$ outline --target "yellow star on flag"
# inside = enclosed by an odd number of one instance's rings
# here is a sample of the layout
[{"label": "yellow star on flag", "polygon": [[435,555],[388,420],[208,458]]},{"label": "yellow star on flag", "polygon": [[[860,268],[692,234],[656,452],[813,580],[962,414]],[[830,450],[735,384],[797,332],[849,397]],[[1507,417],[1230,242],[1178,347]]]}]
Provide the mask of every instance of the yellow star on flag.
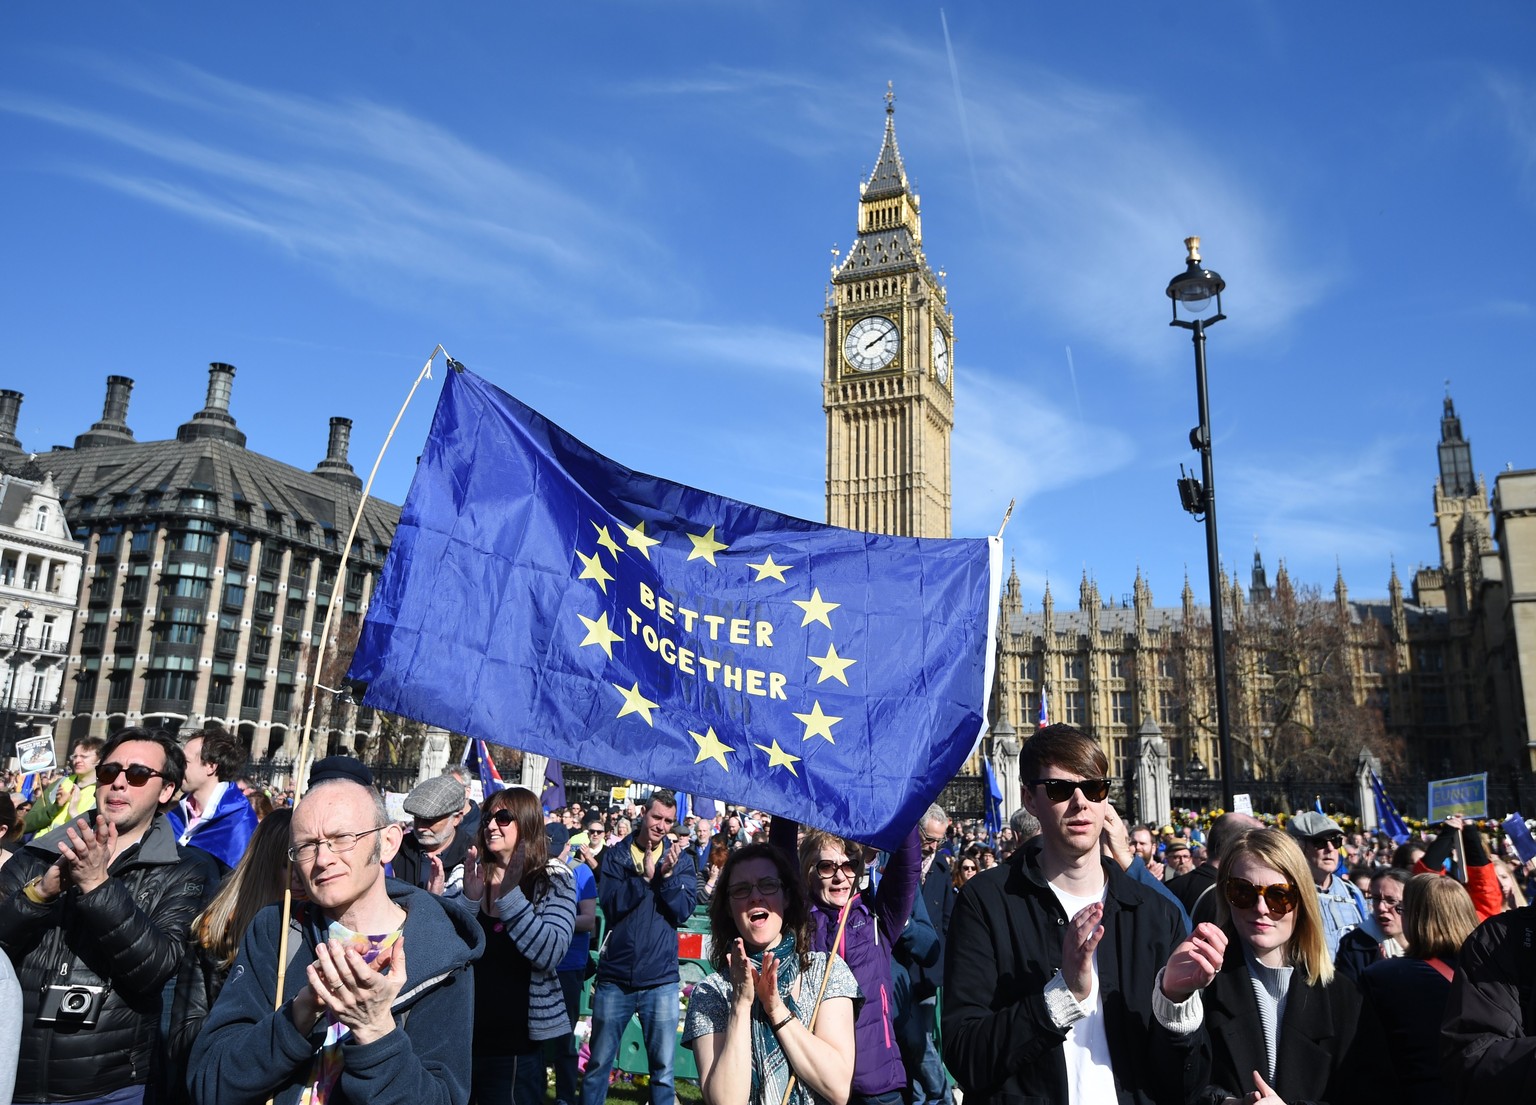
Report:
[{"label": "yellow star on flag", "polygon": [[620,546],[613,540],[607,527],[593,522],[594,527],[597,531],[598,536],[597,541],[600,546],[609,550],[610,554],[617,560],[620,553]]},{"label": "yellow star on flag", "polygon": [[613,656],[611,647],[612,643],[622,640],[622,636],[611,630],[608,624],[608,613],[604,610],[596,620],[577,614],[587,629],[587,634],[580,643],[582,647],[593,644],[600,646],[611,660]]},{"label": "yellow star on flag", "polygon": [[641,715],[648,725],[654,726],[651,712],[658,704],[645,698],[638,690],[638,681],[632,688],[626,689],[617,684],[612,684],[623,696],[625,701],[615,717],[619,718],[634,713]]},{"label": "yellow star on flag", "polygon": [[840,607],[840,603],[827,602],[822,599],[818,589],[813,589],[811,600],[793,600],[794,604],[802,608],[804,615],[801,623],[802,627],[815,622],[820,622],[828,628],[832,629],[827,614],[831,611]]},{"label": "yellow star on flag", "polygon": [[841,721],[842,717],[825,714],[817,700],[810,713],[793,712],[794,716],[807,726],[803,739],[808,740],[814,736],[822,736],[830,743],[835,743],[831,730],[831,726]]},{"label": "yellow star on flag", "polygon": [[576,549],[576,557],[582,561],[584,567],[577,579],[591,579],[597,582],[601,590],[606,594],[606,582],[615,579],[601,564],[599,554],[594,554],[589,557]]},{"label": "yellow star on flag", "polygon": [[802,758],[783,751],[775,738],[771,746],[753,745],[769,755],[769,768],[780,766],[785,767],[798,778],[798,773],[793,764]]},{"label": "yellow star on flag", "polygon": [[648,560],[650,559],[649,547],[659,544],[661,540],[648,537],[645,533],[645,524],[642,519],[633,529],[622,525],[618,526],[626,539],[626,544],[636,549]]},{"label": "yellow star on flag", "polygon": [[839,657],[833,644],[829,643],[828,653],[824,657],[811,656],[807,657],[820,668],[817,683],[833,678],[847,686],[848,682],[844,673],[849,666],[858,661]]},{"label": "yellow star on flag", "polygon": [[718,738],[713,727],[708,727],[705,734],[689,731],[689,735],[698,743],[699,749],[695,764],[700,763],[707,759],[714,759],[724,770],[729,771],[729,766],[725,758],[725,753],[736,751],[732,747],[724,745]]},{"label": "yellow star on flag", "polygon": [[714,556],[716,552],[726,550],[729,546],[717,541],[715,537],[716,527],[712,525],[704,535],[687,534],[694,547],[686,559],[690,561],[697,558],[702,558],[708,561],[711,566],[717,566]]},{"label": "yellow star on flag", "polygon": [[780,582],[786,582],[783,572],[790,570],[793,566],[776,564],[770,553],[762,563],[749,563],[748,566],[758,572],[754,581],[761,581],[770,577],[776,579]]}]

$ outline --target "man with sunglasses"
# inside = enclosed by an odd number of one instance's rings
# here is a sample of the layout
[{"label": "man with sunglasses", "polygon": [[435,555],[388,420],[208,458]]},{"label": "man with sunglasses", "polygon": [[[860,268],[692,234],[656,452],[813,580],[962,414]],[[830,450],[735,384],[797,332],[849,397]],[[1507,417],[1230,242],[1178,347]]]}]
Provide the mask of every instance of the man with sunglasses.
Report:
[{"label": "man with sunglasses", "polygon": [[180,848],[163,812],[182,783],[185,761],[181,747],[166,733],[122,729],[101,748],[94,808],[81,818],[36,838],[0,870],[0,943],[15,965],[23,990],[23,1035],[14,1101],[142,1101],[151,1070],[161,1066],[154,1047],[160,1017],[162,990],[180,965],[190,925],[220,878],[215,861],[203,851]]},{"label": "man with sunglasses", "polygon": [[1362,928],[1378,943],[1385,937],[1374,922],[1362,892],[1340,870],[1344,836],[1342,827],[1322,813],[1311,810],[1297,813],[1289,820],[1288,829],[1297,840],[1308,862],[1316,887],[1330,959],[1336,957],[1342,936],[1357,928]]},{"label": "man with sunglasses", "polygon": [[1074,727],[1058,724],[1040,729],[1024,743],[1020,762],[1026,808],[1040,821],[1040,834],[1019,848],[1005,864],[973,877],[955,904],[946,944],[943,1027],[944,1059],[965,1093],[966,1105],[994,1105],[1011,1100],[1041,1100],[1073,1105],[1110,1101],[1165,1105],[1184,1101],[1183,1069],[1195,1041],[1175,1035],[1155,1022],[1151,1006],[1157,974],[1184,938],[1185,924],[1174,903],[1134,881],[1100,851],[1109,812],[1107,758],[1097,741]]}]

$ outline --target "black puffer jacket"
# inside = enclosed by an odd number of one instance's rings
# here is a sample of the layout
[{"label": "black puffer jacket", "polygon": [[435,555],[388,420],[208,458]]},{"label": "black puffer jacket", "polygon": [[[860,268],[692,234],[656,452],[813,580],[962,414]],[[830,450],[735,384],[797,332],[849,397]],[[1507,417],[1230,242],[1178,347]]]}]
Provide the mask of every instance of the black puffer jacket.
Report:
[{"label": "black puffer jacket", "polygon": [[[15,964],[23,992],[23,1033],[14,1095],[20,1100],[51,1102],[93,1097],[150,1080],[152,1048],[161,1011],[164,983],[175,974],[185,950],[189,925],[219,882],[216,862],[198,849],[180,849],[164,816],[156,816],[144,838],[114,859],[107,882],[86,895],[72,888],[51,904],[37,906],[26,897],[22,887],[58,857],[56,839],[63,829],[38,837],[0,870],[0,946]],[[47,987],[60,984],[109,987],[95,1028],[75,1030],[67,1024],[38,1025],[37,1018]]]}]

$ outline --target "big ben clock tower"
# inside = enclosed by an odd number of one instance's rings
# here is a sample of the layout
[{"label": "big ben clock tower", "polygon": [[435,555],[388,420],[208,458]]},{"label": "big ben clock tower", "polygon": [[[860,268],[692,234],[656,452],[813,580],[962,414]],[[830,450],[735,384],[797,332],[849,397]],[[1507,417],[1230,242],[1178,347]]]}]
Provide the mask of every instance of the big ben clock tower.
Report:
[{"label": "big ben clock tower", "polygon": [[949,537],[951,510],[950,438],[953,424],[953,325],[944,289],[923,255],[918,197],[909,187],[894,132],[894,95],[888,90],[884,140],[872,175],[861,185],[857,240],[834,268],[825,311],[824,408],[827,415],[827,519],[830,524],[872,532],[906,536]]}]

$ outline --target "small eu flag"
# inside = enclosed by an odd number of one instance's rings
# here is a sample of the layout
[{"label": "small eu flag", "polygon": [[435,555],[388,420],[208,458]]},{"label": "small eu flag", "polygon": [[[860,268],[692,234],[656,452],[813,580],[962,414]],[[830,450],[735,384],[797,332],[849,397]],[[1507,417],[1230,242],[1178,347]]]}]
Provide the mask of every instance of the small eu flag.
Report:
[{"label": "small eu flag", "polygon": [[983,728],[992,673],[1001,553],[999,539],[947,540],[874,535],[811,523],[633,471],[596,453],[526,406],[467,371],[450,371],[354,656],[350,677],[368,683],[367,705],[504,745],[683,791],[707,793],[893,849],[970,754]]}]

